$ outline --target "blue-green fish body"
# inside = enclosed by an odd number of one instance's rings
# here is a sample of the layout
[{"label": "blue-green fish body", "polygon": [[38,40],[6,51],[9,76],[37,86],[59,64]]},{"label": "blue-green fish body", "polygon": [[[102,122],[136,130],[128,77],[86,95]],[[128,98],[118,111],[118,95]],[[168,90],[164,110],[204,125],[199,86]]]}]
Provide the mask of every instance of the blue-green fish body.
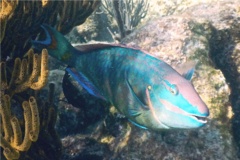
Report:
[{"label": "blue-green fish body", "polygon": [[71,66],[66,69],[90,94],[110,102],[123,114],[132,122],[139,127],[152,129],[156,130],[160,129],[179,128],[196,128],[202,126],[206,123],[205,119],[209,113],[208,109],[197,93],[189,80],[194,70],[190,70],[185,76],[187,79],[182,76],[166,63],[140,50],[132,48],[128,48],[123,46],[117,46],[106,44],[99,44],[73,47],[63,36],[51,27],[44,25],[43,28],[45,30],[47,37],[45,41],[33,41],[34,47],[40,49],[47,48],[50,55],[56,58],[62,62]]}]

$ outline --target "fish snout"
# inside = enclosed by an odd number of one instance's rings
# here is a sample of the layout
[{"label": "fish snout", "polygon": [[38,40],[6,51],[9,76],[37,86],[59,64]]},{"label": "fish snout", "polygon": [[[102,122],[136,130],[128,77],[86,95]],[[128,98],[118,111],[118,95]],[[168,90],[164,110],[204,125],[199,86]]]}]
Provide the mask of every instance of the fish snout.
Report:
[{"label": "fish snout", "polygon": [[199,110],[198,114],[189,114],[189,116],[193,118],[199,122],[199,123],[203,123],[203,124],[207,123],[207,118],[209,115],[209,110],[207,106],[203,101],[202,104],[197,106],[198,112]]},{"label": "fish snout", "polygon": [[208,119],[207,118],[209,115],[209,111],[205,103],[203,101],[200,106],[200,104],[196,105],[198,106],[189,105],[189,103],[187,108],[184,104],[185,107],[182,106],[182,107],[175,105],[172,103],[166,100],[160,99],[160,103],[164,105],[164,107],[166,110],[166,114],[172,115],[172,121],[173,119],[175,120],[174,122],[170,121],[172,122],[167,121],[167,123],[170,123],[172,127],[177,128],[193,128],[200,127],[206,124]]},{"label": "fish snout", "polygon": [[199,105],[198,109],[201,114],[206,117],[209,116],[209,110],[207,106],[203,101],[202,104],[203,105]]}]

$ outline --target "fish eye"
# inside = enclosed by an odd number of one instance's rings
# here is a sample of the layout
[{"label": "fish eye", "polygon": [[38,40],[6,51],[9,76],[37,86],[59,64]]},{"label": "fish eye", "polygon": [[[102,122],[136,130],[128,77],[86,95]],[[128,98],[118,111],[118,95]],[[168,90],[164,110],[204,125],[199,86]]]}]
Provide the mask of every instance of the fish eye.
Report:
[{"label": "fish eye", "polygon": [[173,95],[177,95],[178,93],[178,89],[176,85],[173,84],[168,88],[169,90]]},{"label": "fish eye", "polygon": [[149,85],[148,87],[147,85],[148,90],[151,90],[152,88],[153,87]]}]

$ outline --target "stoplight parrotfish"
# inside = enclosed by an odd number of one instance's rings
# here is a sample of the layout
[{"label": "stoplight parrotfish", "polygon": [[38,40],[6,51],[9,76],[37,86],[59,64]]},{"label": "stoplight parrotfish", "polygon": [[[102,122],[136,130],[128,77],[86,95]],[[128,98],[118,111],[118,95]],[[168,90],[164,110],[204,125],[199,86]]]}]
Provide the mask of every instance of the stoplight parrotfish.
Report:
[{"label": "stoplight parrotfish", "polygon": [[126,116],[132,123],[142,128],[155,130],[181,128],[197,128],[206,124],[206,119],[209,114],[209,110],[196,91],[190,81],[195,69],[191,69],[182,75],[177,72],[169,65],[163,61],[144,52],[138,49],[130,48],[122,45],[104,44],[100,44],[78,45],[74,47],[66,40],[64,36],[48,25],[41,25],[46,35],[45,40],[32,40],[33,47],[40,50],[47,48],[50,55],[65,64],[69,66],[66,70],[78,83],[92,95],[108,101],[117,108],[119,112]]}]

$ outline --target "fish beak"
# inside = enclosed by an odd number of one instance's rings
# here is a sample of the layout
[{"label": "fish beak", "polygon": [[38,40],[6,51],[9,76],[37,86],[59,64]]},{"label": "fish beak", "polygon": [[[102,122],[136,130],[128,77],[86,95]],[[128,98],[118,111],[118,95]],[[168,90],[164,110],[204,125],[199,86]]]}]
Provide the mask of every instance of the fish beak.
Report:
[{"label": "fish beak", "polygon": [[203,124],[207,123],[207,119],[209,119],[207,117],[199,116],[188,114],[186,115],[194,119],[200,123],[204,123]]},{"label": "fish beak", "polygon": [[190,117],[200,123],[203,124],[207,123],[207,119],[208,113],[206,116],[202,116],[191,114],[173,105],[167,101],[163,99],[160,99],[160,103],[162,103],[165,107],[168,110],[172,112],[176,112],[175,113]]}]

